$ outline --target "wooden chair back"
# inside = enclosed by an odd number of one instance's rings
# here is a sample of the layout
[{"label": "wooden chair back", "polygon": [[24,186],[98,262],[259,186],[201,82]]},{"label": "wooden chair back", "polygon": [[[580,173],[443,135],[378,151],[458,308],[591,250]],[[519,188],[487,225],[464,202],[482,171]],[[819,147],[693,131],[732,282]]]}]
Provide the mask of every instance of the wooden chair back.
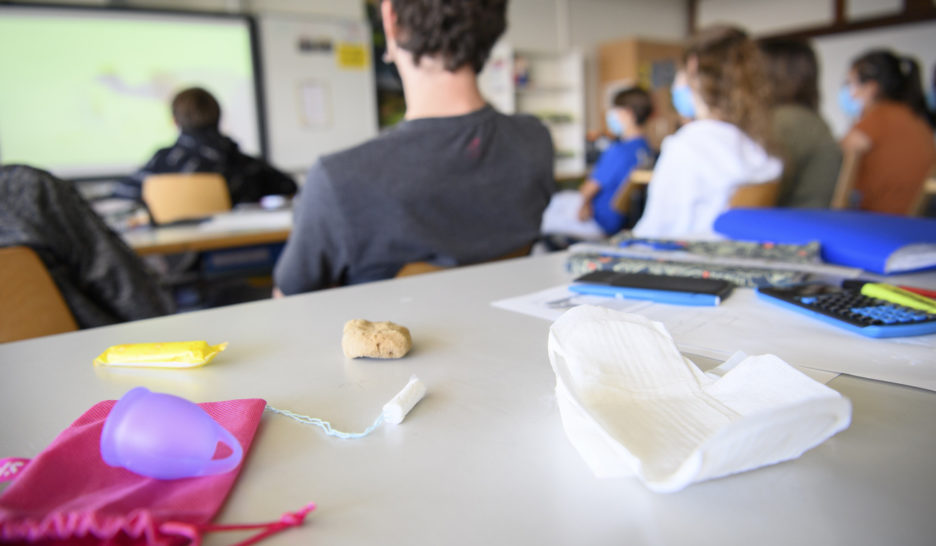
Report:
[{"label": "wooden chair back", "polygon": [[[419,261],[421,262],[411,262],[407,263],[399,270],[395,276],[396,278],[434,272],[444,270],[449,268],[436,265],[429,262]],[[521,257],[529,255],[532,249],[532,243],[520,248],[505,255],[481,263],[492,262]]]},{"label": "wooden chair back", "polygon": [[154,222],[160,224],[189,219],[202,218],[231,209],[230,193],[222,175],[215,173],[174,173],[147,176],[143,184],[142,195]]},{"label": "wooden chair back", "polygon": [[756,184],[746,184],[741,186],[736,189],[731,198],[729,204],[729,208],[756,208],[771,207],[776,205],[779,189],[779,181],[774,181]]},{"label": "wooden chair back", "polygon": [[78,330],[77,324],[45,266],[33,250],[23,246],[0,248],[0,343]]},{"label": "wooden chair back", "polygon": [[857,178],[861,156],[861,152],[850,150],[846,150],[843,154],[843,159],[830,206],[833,209],[845,209],[851,206],[851,197]]}]

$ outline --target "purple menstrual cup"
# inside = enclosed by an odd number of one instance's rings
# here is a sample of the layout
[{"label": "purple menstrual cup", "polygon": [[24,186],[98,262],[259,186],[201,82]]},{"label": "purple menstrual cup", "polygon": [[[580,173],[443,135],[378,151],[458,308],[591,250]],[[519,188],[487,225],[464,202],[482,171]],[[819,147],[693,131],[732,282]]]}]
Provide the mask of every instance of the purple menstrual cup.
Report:
[{"label": "purple menstrual cup", "polygon": [[[111,466],[122,467],[142,475],[159,479],[171,479],[219,474],[233,470],[240,463],[243,453],[241,445],[234,436],[197,405],[183,398],[167,394],[152,392],[142,386],[127,392],[113,407],[105,422],[101,437],[101,453],[104,461]],[[213,459],[219,442],[226,444],[233,452],[222,459]]]}]

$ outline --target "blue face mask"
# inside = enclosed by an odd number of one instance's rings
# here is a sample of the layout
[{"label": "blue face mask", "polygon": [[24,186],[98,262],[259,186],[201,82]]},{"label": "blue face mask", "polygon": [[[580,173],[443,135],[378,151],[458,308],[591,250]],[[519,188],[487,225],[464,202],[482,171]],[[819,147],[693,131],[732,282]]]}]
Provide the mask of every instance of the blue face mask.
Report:
[{"label": "blue face mask", "polygon": [[853,97],[851,93],[848,85],[844,85],[840,90],[838,96],[839,105],[842,111],[849,117],[854,119],[860,116],[864,106],[863,102]]},{"label": "blue face mask", "polygon": [[681,117],[693,119],[696,116],[695,107],[692,97],[691,89],[687,84],[675,86],[671,89],[673,105]]},{"label": "blue face mask", "polygon": [[606,113],[606,123],[608,128],[615,136],[620,137],[624,136],[625,129],[618,116],[613,109],[609,109]]}]

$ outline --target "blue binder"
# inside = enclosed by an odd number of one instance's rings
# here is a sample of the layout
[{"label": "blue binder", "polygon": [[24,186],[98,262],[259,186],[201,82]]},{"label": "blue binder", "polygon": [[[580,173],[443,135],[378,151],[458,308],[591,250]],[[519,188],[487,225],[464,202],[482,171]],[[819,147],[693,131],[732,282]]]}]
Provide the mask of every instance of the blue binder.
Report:
[{"label": "blue binder", "polygon": [[908,217],[862,211],[845,210],[757,208],[753,209],[733,209],[724,213],[716,220],[714,227],[717,232],[733,239],[767,242],[800,244],[819,240],[822,250],[822,257],[826,262],[859,268],[876,273],[887,274],[906,272],[936,267],[936,219]]}]

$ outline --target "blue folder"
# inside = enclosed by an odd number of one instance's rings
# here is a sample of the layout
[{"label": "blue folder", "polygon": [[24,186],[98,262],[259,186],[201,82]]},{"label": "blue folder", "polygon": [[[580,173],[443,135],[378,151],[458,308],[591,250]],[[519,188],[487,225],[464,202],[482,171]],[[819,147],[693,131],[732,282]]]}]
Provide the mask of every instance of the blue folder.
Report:
[{"label": "blue folder", "polygon": [[800,244],[819,240],[823,258],[826,262],[858,268],[882,274],[900,273],[936,267],[936,219],[910,217],[851,210],[790,209],[770,208],[742,209],[728,210],[716,220],[714,227],[717,232],[733,239],[766,242]]}]

